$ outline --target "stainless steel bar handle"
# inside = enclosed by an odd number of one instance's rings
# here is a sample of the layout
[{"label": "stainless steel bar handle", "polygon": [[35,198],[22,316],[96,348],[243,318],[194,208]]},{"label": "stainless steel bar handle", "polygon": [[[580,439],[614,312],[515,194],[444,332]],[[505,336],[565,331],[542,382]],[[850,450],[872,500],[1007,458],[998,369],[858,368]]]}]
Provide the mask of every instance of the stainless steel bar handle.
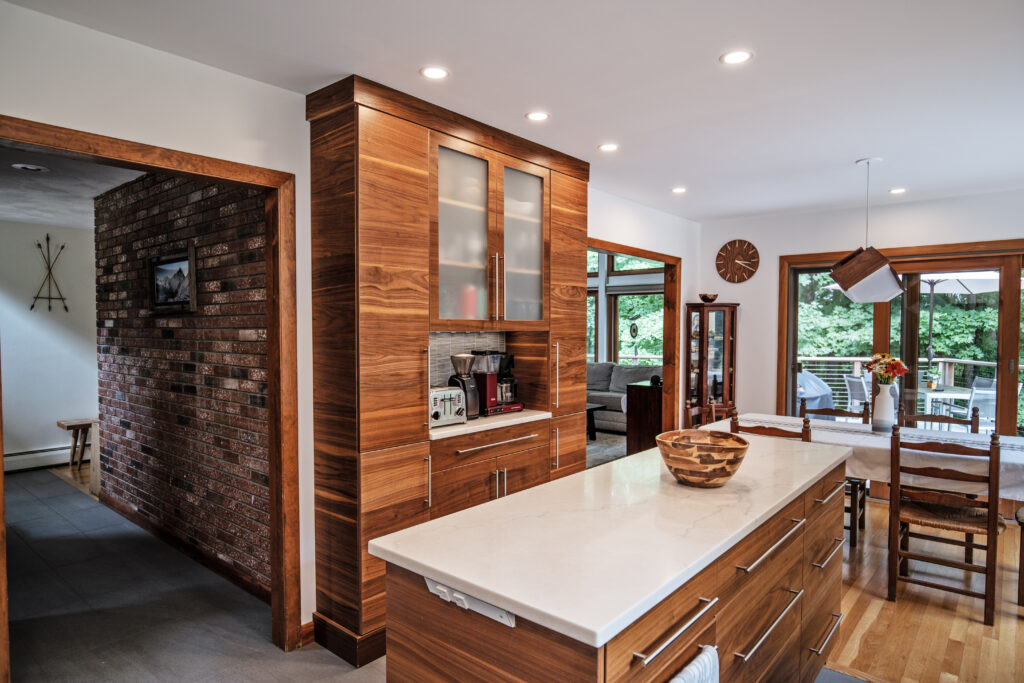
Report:
[{"label": "stainless steel bar handle", "polygon": [[499,470],[496,469],[494,473],[495,477],[495,498],[500,497],[499,489],[500,481],[500,475]]},{"label": "stainless steel bar handle", "polygon": [[427,478],[428,494],[426,501],[428,507],[432,507],[432,456],[429,456],[424,459],[427,465]]},{"label": "stainless steel bar handle", "polygon": [[507,497],[507,468],[503,468],[503,491],[502,495]]},{"label": "stainless steel bar handle", "polygon": [[538,434],[534,433],[529,435],[493,443],[465,449],[456,450],[456,454],[462,454],[497,446],[530,439],[538,437]]},{"label": "stainless steel bar handle", "polygon": [[829,495],[822,499],[815,499],[814,501],[815,503],[824,504],[826,503],[839,493],[845,490],[846,483],[846,481],[838,482],[837,488],[832,491]]},{"label": "stainless steel bar handle", "polygon": [[494,313],[491,320],[498,320],[498,287],[499,283],[498,264],[499,253],[495,252],[493,256],[494,262],[494,288],[493,292],[494,304]]},{"label": "stainless steel bar handle", "polygon": [[839,538],[837,537],[833,539],[838,542],[836,546],[826,558],[820,563],[812,562],[811,565],[819,569],[823,570],[838,552],[842,549],[846,542],[846,538]]},{"label": "stainless steel bar handle", "polygon": [[555,349],[555,370],[556,388],[555,407],[559,408],[560,388],[560,343],[556,342],[554,345]]},{"label": "stainless steel bar handle", "polygon": [[684,633],[689,629],[715,605],[719,601],[718,597],[711,599],[700,597],[698,603],[707,603],[698,613],[689,620],[678,630],[663,642],[649,655],[637,652],[633,652],[634,659],[641,659],[642,666],[646,667],[659,655]]},{"label": "stainless steel bar handle", "polygon": [[555,431],[556,458],[555,461],[555,469],[558,469],[560,465],[560,453],[559,432],[559,428],[556,427],[554,431]]},{"label": "stainless steel bar handle", "polygon": [[832,616],[837,618],[835,624],[833,625],[821,646],[817,648],[809,648],[811,652],[817,655],[821,655],[835,633],[845,616],[843,613],[832,613]]},{"label": "stainless steel bar handle", "polygon": [[745,662],[749,661],[756,653],[761,646],[786,615],[797,603],[804,593],[802,589],[798,592],[788,588],[788,592],[796,594],[794,598],[759,639],[748,653],[744,654],[737,652],[733,654],[741,659]]},{"label": "stainless steel bar handle", "polygon": [[749,566],[743,566],[737,565],[737,568],[747,573],[751,572],[762,562],[768,557],[792,535],[805,524],[806,518],[798,520],[794,519],[790,520],[797,524],[773,545],[768,550]]},{"label": "stainless steel bar handle", "polygon": [[501,256],[499,260],[502,267],[502,311],[501,318],[507,320],[507,269],[505,266],[505,261],[504,256]]}]

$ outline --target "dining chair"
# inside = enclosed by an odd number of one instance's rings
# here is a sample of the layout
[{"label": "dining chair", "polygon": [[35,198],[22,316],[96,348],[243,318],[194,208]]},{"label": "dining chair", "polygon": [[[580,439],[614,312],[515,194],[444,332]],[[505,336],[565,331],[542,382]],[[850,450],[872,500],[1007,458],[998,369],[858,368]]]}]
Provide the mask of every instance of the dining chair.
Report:
[{"label": "dining chair", "polygon": [[1024,507],[1020,507],[1015,514],[1015,519],[1020,528],[1018,568],[1018,584],[1017,605],[1024,605]]},{"label": "dining chair", "polygon": [[793,431],[771,426],[751,425],[742,425],[739,423],[737,411],[733,409],[730,416],[730,433],[739,433],[744,432],[759,435],[783,438],[798,438],[806,442],[811,442],[811,437],[810,423],[808,418],[803,418],[802,429],[799,431]]},{"label": "dining chair", "polygon": [[854,411],[858,405],[869,404],[867,384],[863,375],[858,376],[852,375],[844,375],[843,377],[848,393],[848,409]]},{"label": "dining chair", "polygon": [[709,401],[707,405],[702,406],[687,399],[683,415],[683,425],[685,429],[691,429],[697,426],[710,424],[718,420],[715,403]]},{"label": "dining chair", "polygon": [[915,427],[917,422],[924,422],[961,425],[968,427],[970,432],[975,434],[979,433],[980,423],[980,410],[978,406],[974,406],[971,410],[969,418],[958,418],[951,415],[937,414],[906,414],[903,402],[900,402],[898,410],[898,424],[902,427]]},{"label": "dining chair", "polygon": [[[890,507],[888,565],[888,600],[896,602],[898,581],[947,591],[984,600],[984,623],[991,626],[994,622],[998,536],[1006,527],[998,513],[1000,444],[998,434],[992,434],[988,449],[973,448],[951,443],[903,441],[898,424],[893,427],[891,445]],[[918,561],[982,574],[984,578],[984,592],[910,576],[909,560]],[[911,466],[903,464],[902,455],[904,450],[973,457],[987,460],[987,475],[959,470],[956,463],[945,463],[941,466]],[[928,488],[903,483],[906,477],[915,475],[950,482],[971,482],[985,484],[984,501],[981,497],[937,488]],[[964,547],[964,562],[909,550],[910,538]],[[912,531],[911,527],[921,527],[963,534],[964,540]],[[974,564],[973,553],[976,549],[985,551],[985,564]],[[980,544],[975,542],[974,535],[985,535],[986,543]]]},{"label": "dining chair", "polygon": [[811,415],[819,415],[839,417],[847,417],[859,419],[864,424],[871,424],[870,411],[870,407],[868,403],[864,403],[862,410],[858,411],[846,410],[831,408],[806,408],[806,398],[801,398],[798,417],[805,417]]}]

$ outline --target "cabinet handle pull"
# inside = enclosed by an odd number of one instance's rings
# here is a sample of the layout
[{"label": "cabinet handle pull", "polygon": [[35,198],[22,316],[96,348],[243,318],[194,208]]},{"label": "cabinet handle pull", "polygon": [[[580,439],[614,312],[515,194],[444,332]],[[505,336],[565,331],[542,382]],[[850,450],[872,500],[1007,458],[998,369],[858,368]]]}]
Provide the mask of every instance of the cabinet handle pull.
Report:
[{"label": "cabinet handle pull", "polygon": [[663,642],[649,655],[637,652],[633,653],[633,659],[641,659],[642,666],[646,667],[659,655],[684,633],[689,629],[715,605],[719,601],[718,597],[711,599],[700,597],[698,603],[707,603],[700,611],[689,620],[678,630]]},{"label": "cabinet handle pull", "polygon": [[497,251],[493,254],[494,264],[494,312],[492,320],[498,320],[498,284],[499,286],[498,261],[499,256]]},{"label": "cabinet handle pull", "polygon": [[559,428],[556,427],[554,430],[555,434],[556,455],[555,462],[555,469],[558,469],[560,466],[560,453],[559,432]]},{"label": "cabinet handle pull", "polygon": [[737,565],[737,568],[749,574],[763,561],[768,557],[791,536],[801,528],[806,521],[806,518],[798,520],[794,519],[790,520],[797,524],[773,545],[753,563],[747,566],[743,566]]},{"label": "cabinet handle pull", "polygon": [[429,456],[424,459],[427,465],[427,475],[428,495],[426,501],[428,508],[432,506],[432,456]]},{"label": "cabinet handle pull", "polygon": [[500,497],[499,489],[500,481],[500,473],[497,468],[494,473],[495,477],[495,499]]},{"label": "cabinet handle pull", "polygon": [[530,439],[538,437],[538,433],[528,435],[507,440],[465,449],[456,450],[456,454],[459,455],[484,449]]},{"label": "cabinet handle pull", "polygon": [[507,497],[507,468],[503,468],[503,491],[502,495]]},{"label": "cabinet handle pull", "polygon": [[809,648],[811,652],[819,656],[822,654],[836,631],[843,620],[845,615],[841,613],[832,613],[832,616],[838,618],[830,630],[822,644],[817,648]]},{"label": "cabinet handle pull", "polygon": [[846,542],[845,538],[837,538],[839,537],[833,539],[838,542],[836,546],[826,558],[821,563],[812,562],[811,564],[822,571],[833,558],[842,548]]},{"label": "cabinet handle pull", "polygon": [[500,256],[499,261],[502,267],[502,309],[501,318],[507,320],[507,269],[505,266],[505,261],[504,256]]},{"label": "cabinet handle pull", "polygon": [[555,407],[559,408],[560,388],[560,343],[556,342],[554,345],[555,349],[555,371],[556,388]]},{"label": "cabinet handle pull", "polygon": [[745,655],[738,652],[734,653],[736,657],[741,658],[745,662],[749,661],[786,615],[795,605],[804,594],[804,590],[796,591],[788,588],[788,592],[796,594],[794,598],[758,640],[750,651]]},{"label": "cabinet handle pull", "polygon": [[813,502],[820,504],[825,504],[840,492],[845,490],[846,481],[838,482],[837,481],[838,485],[829,495],[822,499],[815,498]]}]

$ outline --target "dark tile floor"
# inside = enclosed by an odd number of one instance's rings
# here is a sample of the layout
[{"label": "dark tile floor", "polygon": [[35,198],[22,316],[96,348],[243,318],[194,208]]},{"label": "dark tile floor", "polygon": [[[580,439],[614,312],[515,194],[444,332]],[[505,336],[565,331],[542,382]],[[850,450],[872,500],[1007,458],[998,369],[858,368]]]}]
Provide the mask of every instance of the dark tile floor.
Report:
[{"label": "dark tile floor", "polygon": [[12,680],[17,681],[236,681],[337,680],[354,683],[385,680],[383,659],[357,671],[316,644],[285,654],[271,643],[269,606],[191,560],[44,469],[5,475]]}]

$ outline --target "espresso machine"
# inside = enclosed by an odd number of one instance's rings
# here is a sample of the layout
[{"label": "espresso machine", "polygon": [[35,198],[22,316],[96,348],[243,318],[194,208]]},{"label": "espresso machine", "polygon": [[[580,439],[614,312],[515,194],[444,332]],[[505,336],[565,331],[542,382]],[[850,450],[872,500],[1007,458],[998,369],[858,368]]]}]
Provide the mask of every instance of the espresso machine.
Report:
[{"label": "espresso machine", "polygon": [[511,375],[514,364],[514,355],[499,351],[478,351],[472,351],[477,359],[474,376],[480,397],[480,415],[493,415],[524,410],[524,405],[517,401],[517,380]]},{"label": "espresso machine", "polygon": [[463,392],[465,397],[465,411],[467,419],[476,419],[481,414],[479,393],[473,374],[473,367],[477,357],[468,353],[458,353],[450,357],[455,373],[449,377],[448,385],[460,388]]}]

